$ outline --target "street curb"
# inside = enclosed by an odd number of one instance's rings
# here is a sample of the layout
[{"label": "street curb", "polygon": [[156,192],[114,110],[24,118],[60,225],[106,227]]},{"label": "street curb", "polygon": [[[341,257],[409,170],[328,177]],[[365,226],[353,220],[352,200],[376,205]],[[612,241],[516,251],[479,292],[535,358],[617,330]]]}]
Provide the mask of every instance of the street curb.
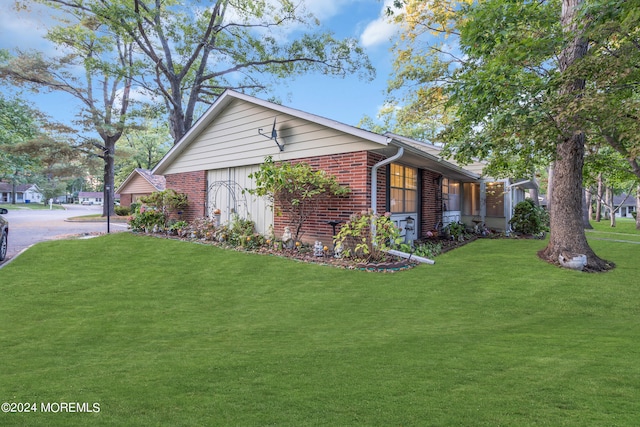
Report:
[{"label": "street curb", "polygon": [[5,259],[0,265],[0,269],[1,269],[8,265],[20,255],[30,248],[36,244],[33,244],[23,249],[10,258],[9,259]]}]

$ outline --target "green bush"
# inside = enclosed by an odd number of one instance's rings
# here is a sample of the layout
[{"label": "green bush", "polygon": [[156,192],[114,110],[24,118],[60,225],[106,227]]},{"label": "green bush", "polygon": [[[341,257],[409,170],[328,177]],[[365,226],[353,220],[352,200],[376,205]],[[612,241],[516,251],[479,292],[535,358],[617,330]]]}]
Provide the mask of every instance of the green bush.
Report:
[{"label": "green bush", "polygon": [[129,215],[131,211],[129,207],[125,206],[115,206],[114,210],[115,210],[116,215],[121,216],[127,216]]},{"label": "green bush", "polygon": [[152,209],[147,209],[142,212],[139,212],[133,216],[129,222],[130,228],[134,231],[142,231],[146,232],[159,231],[163,231],[165,224],[165,216],[159,211]]},{"label": "green bush", "polygon": [[444,232],[451,240],[462,241],[464,240],[466,233],[466,227],[464,224],[457,222],[453,222],[444,227]]},{"label": "green bush", "polygon": [[361,213],[352,215],[349,221],[342,226],[335,240],[336,251],[340,252],[342,256],[349,258],[363,259],[372,262],[380,261],[384,259],[386,250],[399,244],[401,240],[400,231],[390,218],[390,214],[380,215],[369,212],[363,212]]},{"label": "green bush", "polygon": [[513,231],[519,233],[526,235],[537,235],[549,230],[549,216],[546,210],[536,205],[532,199],[528,198],[527,199],[516,204],[513,215],[509,223]]}]

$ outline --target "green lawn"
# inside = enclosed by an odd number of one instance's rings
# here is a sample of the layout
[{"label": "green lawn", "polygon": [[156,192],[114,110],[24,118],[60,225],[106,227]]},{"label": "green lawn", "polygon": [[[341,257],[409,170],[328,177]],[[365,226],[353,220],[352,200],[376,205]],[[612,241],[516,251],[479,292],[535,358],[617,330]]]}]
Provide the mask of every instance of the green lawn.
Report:
[{"label": "green lawn", "polygon": [[[590,241],[599,255],[618,264],[612,272],[591,274],[562,270],[538,260],[534,253],[546,244],[538,240],[480,240],[436,258],[436,263],[393,274],[367,273],[306,264],[270,256],[241,253],[198,244],[120,233],[87,240],[51,241],[36,245],[0,271],[0,401],[37,403],[39,413],[0,413],[1,425],[259,426],[351,425],[410,426],[637,426],[640,397],[640,297],[638,290],[640,245],[597,240]],[[98,402],[100,413],[41,413],[41,402]]]},{"label": "green lawn", "polygon": [[[50,208],[48,204],[38,203],[21,203],[17,204],[0,204],[0,208],[5,208],[11,211],[12,210],[30,209],[31,210],[49,210]],[[55,210],[61,210],[65,208],[59,205],[55,204],[51,208]]]}]

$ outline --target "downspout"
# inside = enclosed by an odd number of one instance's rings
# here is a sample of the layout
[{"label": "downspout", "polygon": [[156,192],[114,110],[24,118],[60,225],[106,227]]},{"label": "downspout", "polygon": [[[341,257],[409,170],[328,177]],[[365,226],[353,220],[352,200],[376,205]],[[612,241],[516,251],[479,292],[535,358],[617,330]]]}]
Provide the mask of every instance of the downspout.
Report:
[{"label": "downspout", "polygon": [[402,157],[404,153],[404,147],[399,147],[397,153],[393,156],[383,160],[377,163],[372,167],[371,174],[371,209],[374,214],[378,213],[377,212],[377,170],[381,167],[386,165]]}]

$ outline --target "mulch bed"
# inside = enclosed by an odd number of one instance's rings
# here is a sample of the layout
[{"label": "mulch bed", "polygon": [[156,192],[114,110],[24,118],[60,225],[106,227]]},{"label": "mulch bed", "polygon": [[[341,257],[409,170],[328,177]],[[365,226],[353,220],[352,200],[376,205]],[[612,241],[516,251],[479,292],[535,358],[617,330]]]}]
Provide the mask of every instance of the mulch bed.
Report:
[{"label": "mulch bed", "polygon": [[[387,255],[385,259],[379,262],[367,262],[362,260],[358,260],[343,258],[336,258],[329,254],[321,256],[314,256],[312,248],[305,246],[300,249],[290,249],[278,250],[267,247],[263,247],[252,249],[227,245],[217,242],[205,239],[196,239],[171,235],[164,233],[136,233],[134,234],[149,235],[160,238],[165,238],[215,246],[227,249],[231,249],[239,251],[282,257],[302,262],[311,263],[346,269],[380,273],[393,273],[410,269],[420,264],[418,262],[391,255]],[[478,238],[474,236],[463,241],[455,241],[443,238],[428,239],[432,242],[439,242],[442,246],[442,253],[455,249],[477,239]]]}]

